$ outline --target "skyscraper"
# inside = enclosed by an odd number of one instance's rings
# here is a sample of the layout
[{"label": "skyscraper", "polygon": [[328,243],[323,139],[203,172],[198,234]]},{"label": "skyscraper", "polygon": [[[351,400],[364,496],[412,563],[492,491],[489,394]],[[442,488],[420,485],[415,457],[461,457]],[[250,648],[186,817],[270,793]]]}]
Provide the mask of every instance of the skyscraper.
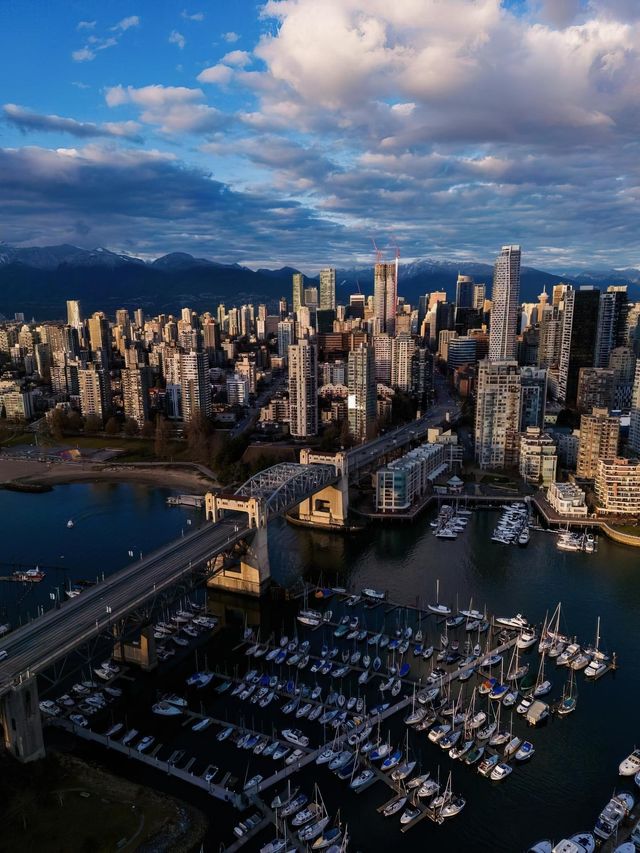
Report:
[{"label": "skyscraper", "polygon": [[456,286],[456,308],[474,308],[474,298],[475,284],[472,276],[458,274]]},{"label": "skyscraper", "polygon": [[103,421],[111,409],[111,401],[109,375],[102,368],[91,362],[77,370],[81,411],[84,416],[95,415]]},{"label": "skyscraper", "polygon": [[319,306],[320,310],[331,309],[335,309],[336,305],[336,270],[333,268],[320,269],[319,278]]},{"label": "skyscraper", "polygon": [[387,386],[391,386],[392,341],[392,338],[386,333],[373,335],[373,345],[375,357],[375,378],[376,382]]},{"label": "skyscraper", "polygon": [[284,357],[288,356],[288,352],[289,346],[293,345],[295,341],[295,322],[291,319],[286,319],[279,322],[277,327],[278,349],[278,354],[280,357]]},{"label": "skyscraper", "polygon": [[516,331],[520,283],[520,272],[521,250],[519,245],[503,246],[494,266],[494,271],[490,328],[489,361],[498,361],[514,359],[516,352]]},{"label": "skyscraper", "polygon": [[208,418],[212,413],[211,390],[208,373],[208,360],[205,353],[192,351],[192,352],[180,354],[180,379],[182,414],[183,421],[190,422],[198,412]]},{"label": "skyscraper", "polygon": [[566,407],[574,408],[576,403],[580,367],[593,367],[594,361],[600,299],[600,291],[592,287],[582,287],[578,290],[567,290],[565,294],[565,308],[563,314],[562,337],[560,356],[558,386],[558,398]]},{"label": "skyscraper", "polygon": [[517,465],[518,442],[520,419],[521,391],[520,370],[516,361],[498,361],[494,362],[484,359],[479,363],[475,423],[475,457],[481,468],[501,468]]},{"label": "skyscraper", "polygon": [[640,456],[640,358],[636,363],[635,375],[632,394],[632,400],[630,414],[629,441],[629,449],[638,456]]},{"label": "skyscraper", "polygon": [[82,319],[80,302],[77,300],[67,300],[66,304],[67,310],[67,324],[78,330],[82,329]]},{"label": "skyscraper", "polygon": [[610,416],[608,409],[602,409],[594,408],[591,414],[581,416],[580,425],[580,435],[576,473],[579,478],[594,479],[596,476],[599,459],[613,459],[617,457],[620,426],[619,418]]},{"label": "skyscraper", "polygon": [[410,334],[399,334],[392,340],[391,385],[397,387],[402,391],[408,392],[411,387],[412,361],[412,357],[415,350],[415,343]]},{"label": "skyscraper", "polygon": [[624,346],[626,342],[626,334],[627,320],[630,306],[627,295],[627,285],[623,286],[609,286],[606,292],[600,294],[598,325],[594,365],[603,368],[608,366],[610,353],[617,346]]},{"label": "skyscraper", "polygon": [[317,347],[307,339],[301,339],[298,344],[291,345],[288,350],[289,370],[290,434],[295,438],[306,438],[316,435],[318,430],[318,391],[317,387],[318,369]]},{"label": "skyscraper", "polygon": [[358,348],[350,351],[348,358],[348,415],[350,431],[356,440],[361,442],[370,437],[375,427],[377,402],[377,391],[375,379],[375,361],[373,348],[361,344]]},{"label": "skyscraper", "polygon": [[292,295],[293,311],[297,312],[304,303],[303,294],[304,296],[305,276],[301,273],[294,273],[292,277]]},{"label": "skyscraper", "polygon": [[140,429],[149,417],[149,367],[133,367],[121,371],[124,416],[135,421]]},{"label": "skyscraper", "polygon": [[392,263],[376,263],[374,274],[374,318],[377,324],[377,331],[386,332],[393,336],[395,332],[395,322],[397,303],[397,262]]}]

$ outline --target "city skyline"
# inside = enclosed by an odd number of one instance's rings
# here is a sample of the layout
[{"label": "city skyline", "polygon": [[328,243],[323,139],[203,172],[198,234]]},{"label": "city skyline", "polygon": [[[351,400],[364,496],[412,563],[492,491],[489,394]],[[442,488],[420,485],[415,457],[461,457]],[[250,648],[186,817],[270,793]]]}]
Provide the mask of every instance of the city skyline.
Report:
[{"label": "city skyline", "polygon": [[[3,55],[14,73],[3,93],[0,162],[0,221],[5,242],[14,245],[73,244],[124,251],[145,258],[176,250],[253,267],[289,263],[302,268],[369,262],[372,235],[386,248],[398,243],[403,261],[425,256],[490,261],[501,243],[523,243],[530,263],[562,271],[564,266],[638,266],[634,237],[638,223],[631,203],[638,190],[635,94],[640,68],[637,49],[640,9],[618,1],[539,3],[453,0],[454,12],[445,19],[437,2],[414,0],[390,11],[373,2],[324,3],[321,16],[311,0],[212,9],[209,4],[168,4],[161,9],[118,1],[106,10],[96,3],[42,9],[34,2],[0,12]],[[47,75],[36,82],[28,65],[34,52],[46,60]]]}]

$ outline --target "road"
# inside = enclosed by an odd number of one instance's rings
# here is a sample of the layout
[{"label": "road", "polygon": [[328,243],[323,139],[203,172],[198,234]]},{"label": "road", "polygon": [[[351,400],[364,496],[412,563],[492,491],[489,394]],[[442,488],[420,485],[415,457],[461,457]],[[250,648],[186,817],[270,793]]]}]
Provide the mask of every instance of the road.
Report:
[{"label": "road", "polygon": [[18,629],[8,635],[0,647],[9,653],[0,664],[0,694],[6,691],[12,683],[29,674],[33,675],[47,668],[82,643],[94,637],[110,625],[150,599],[163,589],[169,587],[194,568],[227,548],[229,544],[245,536],[249,528],[240,516],[226,519],[215,525],[209,524],[164,546],[110,576],[104,581]]}]

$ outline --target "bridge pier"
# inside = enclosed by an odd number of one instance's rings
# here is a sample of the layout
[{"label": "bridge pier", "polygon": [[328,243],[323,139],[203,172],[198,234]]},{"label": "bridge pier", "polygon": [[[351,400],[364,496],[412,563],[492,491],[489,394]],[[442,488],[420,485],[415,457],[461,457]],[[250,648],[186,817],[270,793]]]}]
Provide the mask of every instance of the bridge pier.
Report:
[{"label": "bridge pier", "polygon": [[1,718],[4,736],[4,746],[15,758],[24,763],[40,759],[45,757],[43,734],[36,678],[32,676],[24,679],[21,683],[13,687],[2,696],[0,706]]},{"label": "bridge pier", "polygon": [[268,548],[267,517],[265,503],[262,498],[208,493],[205,498],[205,507],[206,517],[215,523],[220,520],[226,511],[246,513],[249,521],[250,532],[246,538],[242,540],[245,550],[238,563],[231,566],[226,566],[221,561],[219,565],[213,564],[215,572],[206,584],[211,587],[258,597],[265,593],[270,583],[271,577]]},{"label": "bridge pier", "polygon": [[347,522],[349,503],[349,495],[347,461],[347,454],[343,452],[334,454],[318,453],[304,448],[300,453],[300,462],[305,465],[322,464],[334,466],[340,478],[336,484],[325,487],[300,503],[298,507],[298,517],[300,521],[321,527],[334,528],[344,528]]}]

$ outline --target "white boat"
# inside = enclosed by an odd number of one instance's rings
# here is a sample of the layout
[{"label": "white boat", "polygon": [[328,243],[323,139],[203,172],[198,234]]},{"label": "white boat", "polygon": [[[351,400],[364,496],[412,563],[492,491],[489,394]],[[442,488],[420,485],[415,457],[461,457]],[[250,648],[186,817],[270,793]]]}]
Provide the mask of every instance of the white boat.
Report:
[{"label": "white boat", "polygon": [[527,626],[521,630],[516,641],[517,647],[522,650],[528,649],[536,643],[538,639],[535,628]]},{"label": "white boat", "polygon": [[428,604],[428,610],[433,613],[439,616],[451,616],[451,608],[439,603],[439,578],[436,583],[436,604]]},{"label": "white boat", "polygon": [[623,776],[633,776],[640,771],[640,749],[635,749],[619,764],[619,774]]},{"label": "white boat", "polygon": [[67,522],[67,528],[72,528],[74,527],[74,523],[73,519],[70,518]]},{"label": "white boat", "polygon": [[282,732],[282,736],[291,743],[297,746],[307,747],[309,743],[309,738],[297,729],[284,729]]},{"label": "white boat", "polygon": [[161,700],[153,705],[151,711],[158,716],[178,716],[182,714],[182,710],[177,706],[165,700]]},{"label": "white boat", "polygon": [[598,817],[594,830],[594,834],[605,841],[614,836],[623,821],[631,811],[634,805],[634,798],[629,792],[620,792],[619,794],[614,795]]},{"label": "white boat", "polygon": [[155,737],[150,735],[143,737],[137,745],[135,749],[139,752],[143,752],[149,748],[155,741]]},{"label": "white boat", "polygon": [[382,813],[386,817],[392,816],[402,809],[405,805],[407,801],[407,796],[401,796],[386,806]]},{"label": "white boat", "polygon": [[501,781],[505,779],[512,772],[513,768],[509,764],[505,763],[499,763],[492,770],[490,775],[490,779],[494,781]]},{"label": "white boat", "polygon": [[370,780],[375,776],[374,771],[370,769],[365,769],[357,776],[350,782],[350,786],[353,790],[357,790],[366,784]]},{"label": "white boat", "polygon": [[529,626],[529,622],[522,614],[518,614],[513,617],[499,617],[494,620],[496,624],[520,630]]}]

